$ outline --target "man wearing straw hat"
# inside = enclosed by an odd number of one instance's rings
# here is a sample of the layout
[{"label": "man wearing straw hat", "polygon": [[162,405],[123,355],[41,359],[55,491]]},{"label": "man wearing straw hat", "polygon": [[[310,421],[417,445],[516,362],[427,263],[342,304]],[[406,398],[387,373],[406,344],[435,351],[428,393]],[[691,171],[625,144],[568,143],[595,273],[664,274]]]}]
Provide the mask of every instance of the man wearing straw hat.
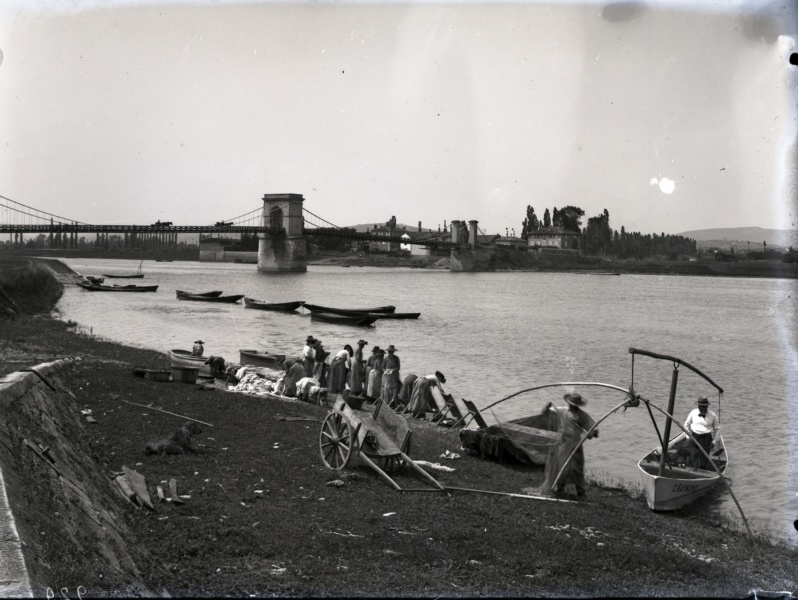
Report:
[{"label": "man wearing straw hat", "polygon": [[[541,494],[547,495],[562,490],[569,484],[575,484],[577,499],[585,498],[587,485],[584,473],[585,457],[581,442],[584,435],[596,423],[583,408],[588,402],[579,393],[567,393],[563,397],[568,407],[555,407],[549,402],[541,412],[548,415],[551,421],[550,425],[559,433],[559,442],[550,446],[546,461],[544,482],[540,490]],[[589,439],[598,436],[598,429],[593,429],[587,437]],[[561,469],[563,474],[555,481]],[[573,457],[568,460],[573,451]]]},{"label": "man wearing straw hat", "polygon": [[192,350],[192,355],[201,357],[204,352],[204,345],[203,347],[204,342],[202,340],[198,340],[194,342]]},{"label": "man wearing straw hat", "polygon": [[[713,412],[708,410],[709,401],[706,395],[698,398],[696,403],[697,407],[690,412],[684,424],[684,428],[689,432],[707,454],[709,454],[713,447],[717,444],[720,427],[717,415]],[[699,463],[699,468],[705,469],[708,465],[706,457],[702,454]]]}]

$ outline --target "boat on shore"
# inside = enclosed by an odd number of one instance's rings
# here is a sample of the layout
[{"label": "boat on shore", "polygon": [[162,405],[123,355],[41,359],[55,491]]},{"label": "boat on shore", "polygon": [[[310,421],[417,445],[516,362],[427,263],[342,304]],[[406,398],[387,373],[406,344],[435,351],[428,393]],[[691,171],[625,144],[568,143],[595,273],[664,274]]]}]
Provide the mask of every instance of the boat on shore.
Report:
[{"label": "boat on shore", "polygon": [[244,294],[223,296],[212,296],[183,293],[176,293],[177,299],[191,301],[199,301],[221,303],[236,303],[244,297]]},{"label": "boat on shore", "polygon": [[[253,366],[273,368],[274,369],[281,369],[283,361],[287,358],[284,354],[278,354],[252,349],[239,349],[240,359],[240,364]],[[301,362],[301,357],[297,357],[297,361]]]},{"label": "boat on shore", "polygon": [[316,320],[324,322],[344,325],[361,326],[369,326],[374,324],[379,318],[379,316],[359,314],[351,315],[338,314],[321,312],[311,312],[311,320]]},{"label": "boat on shore", "polygon": [[154,292],[158,290],[158,285],[145,286],[129,285],[106,285],[91,283],[77,282],[78,286],[89,291],[112,292]]},{"label": "boat on shore", "polygon": [[244,304],[246,308],[251,308],[261,310],[289,312],[295,311],[295,310],[304,305],[304,301],[295,301],[279,303],[270,303],[264,302],[248,297],[244,297]]},{"label": "boat on shore", "polygon": [[307,309],[312,313],[318,312],[321,313],[347,315],[360,315],[372,313],[395,313],[396,307],[392,305],[368,308],[348,309],[332,308],[314,304],[304,303],[303,307]]},{"label": "boat on shore", "polygon": [[188,292],[180,290],[176,290],[176,294],[179,298],[180,294],[185,295],[201,296],[210,297],[218,297],[222,295],[223,291],[217,290],[206,292],[200,293],[196,293]]},{"label": "boat on shore", "polygon": [[212,368],[208,361],[208,357],[198,356],[193,355],[191,351],[179,349],[170,349],[168,352],[169,359],[172,367],[180,367],[199,368],[198,377],[213,377]]},{"label": "boat on shore", "polygon": [[696,500],[710,491],[720,480],[728,465],[728,456],[721,436],[719,445],[711,454],[711,460],[715,467],[701,468],[702,456],[684,432],[670,440],[664,469],[660,474],[661,446],[654,448],[640,460],[638,464],[648,505],[651,510],[658,511],[676,510]]},{"label": "boat on shore", "polygon": [[653,511],[666,511],[675,510],[693,502],[707,493],[721,481],[728,465],[728,457],[723,439],[719,436],[719,446],[713,449],[708,461],[698,443],[684,431],[672,438],[670,434],[675,407],[676,393],[680,365],[690,370],[704,379],[718,391],[719,400],[724,390],[701,371],[680,358],[629,347],[629,354],[648,357],[672,363],[673,367],[670,393],[667,411],[663,411],[666,417],[664,429],[661,436],[652,413],[651,416],[660,444],[639,460],[638,465],[648,506]]}]

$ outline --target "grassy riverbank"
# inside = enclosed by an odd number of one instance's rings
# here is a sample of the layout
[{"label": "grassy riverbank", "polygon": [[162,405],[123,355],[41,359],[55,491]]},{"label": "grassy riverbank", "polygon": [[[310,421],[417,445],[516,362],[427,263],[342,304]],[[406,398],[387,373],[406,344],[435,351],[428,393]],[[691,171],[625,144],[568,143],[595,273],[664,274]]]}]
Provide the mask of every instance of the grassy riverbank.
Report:
[{"label": "grassy riverbank", "polygon": [[[153,498],[159,482],[174,478],[186,504],[158,503],[151,512],[118,500],[117,515],[134,531],[131,540],[144,583],[153,594],[190,595],[411,596],[746,596],[752,589],[797,590],[796,552],[760,539],[756,550],[750,539],[697,508],[674,514],[650,513],[642,498],[592,482],[587,501],[578,503],[547,502],[480,493],[395,492],[357,457],[340,473],[325,468],[319,456],[319,433],[326,409],[295,401],[274,401],[206,386],[155,382],[132,377],[133,366],[161,369],[169,364],[162,353],[115,344],[80,333],[68,324],[45,316],[21,316],[0,322],[0,375],[61,357],[78,356],[82,360],[64,375],[74,396],[75,410],[90,409],[98,423],[74,430],[65,422],[63,434],[77,439],[102,473],[134,468],[145,476]],[[36,481],[16,475],[9,493],[13,513],[37,538],[26,540],[24,551],[41,596],[46,587],[84,587],[90,595],[125,594],[125,572],[107,565],[100,548],[70,546],[51,507],[56,505],[65,517],[72,508],[36,494]],[[519,493],[522,487],[540,485],[544,472],[497,464],[464,454],[456,433],[413,421],[412,458],[453,467],[454,472],[427,471],[447,486]],[[172,433],[184,420],[155,408],[209,423],[195,440],[196,452],[180,456],[145,456],[145,442]],[[395,476],[403,487],[432,489],[407,471]],[[0,461],[5,471],[23,449],[5,445]],[[459,460],[440,459],[445,450],[462,454]]]}]

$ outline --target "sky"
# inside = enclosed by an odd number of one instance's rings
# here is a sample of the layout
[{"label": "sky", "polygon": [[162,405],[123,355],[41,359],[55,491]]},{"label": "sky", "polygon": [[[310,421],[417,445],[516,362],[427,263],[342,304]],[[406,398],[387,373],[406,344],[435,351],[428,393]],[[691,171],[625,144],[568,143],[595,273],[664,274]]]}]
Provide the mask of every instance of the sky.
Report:
[{"label": "sky", "polygon": [[302,193],[306,209],[338,226],[388,221],[433,228],[455,220],[477,220],[485,233],[519,232],[529,204],[541,219],[545,209],[574,205],[586,211],[581,224],[607,209],[611,228],[653,234],[726,227],[798,228],[798,67],[788,64],[798,36],[798,10],[791,0],[668,0],[629,2],[392,3],[388,2],[205,2],[3,0],[0,4],[0,195],[43,211],[91,224],[148,224],[160,220],[182,225],[214,224],[260,208],[264,193]]}]

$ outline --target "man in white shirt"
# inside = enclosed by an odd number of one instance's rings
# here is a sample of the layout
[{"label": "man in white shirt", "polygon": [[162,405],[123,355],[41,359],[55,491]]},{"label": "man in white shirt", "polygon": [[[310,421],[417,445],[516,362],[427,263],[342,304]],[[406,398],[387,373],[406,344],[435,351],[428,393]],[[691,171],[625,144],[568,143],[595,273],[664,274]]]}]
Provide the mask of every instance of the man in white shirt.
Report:
[{"label": "man in white shirt", "polygon": [[[714,412],[708,410],[709,402],[708,397],[700,397],[697,401],[697,407],[690,412],[685,422],[684,427],[695,439],[708,455],[711,450],[718,442],[720,427],[718,419]],[[707,463],[706,458],[702,454],[701,459],[701,468],[707,468]]]}]

